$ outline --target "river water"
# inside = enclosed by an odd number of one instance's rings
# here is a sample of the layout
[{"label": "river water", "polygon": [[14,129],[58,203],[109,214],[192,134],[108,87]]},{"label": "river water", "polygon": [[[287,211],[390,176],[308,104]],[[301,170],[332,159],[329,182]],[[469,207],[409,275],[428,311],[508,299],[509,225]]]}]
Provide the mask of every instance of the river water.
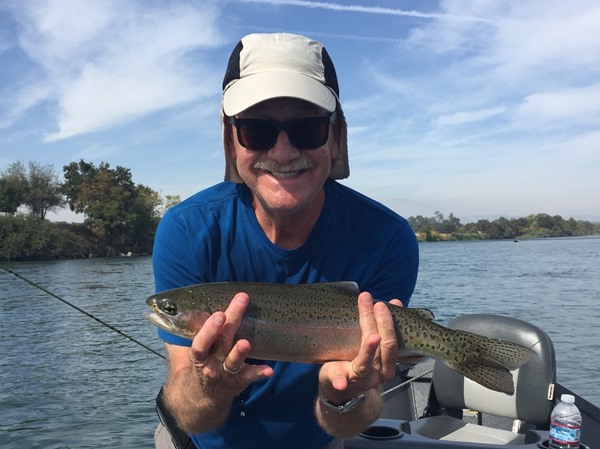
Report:
[{"label": "river water", "polygon": [[[0,447],[8,449],[37,448],[109,448],[153,447],[152,436],[157,420],[154,410],[154,397],[166,375],[165,363],[161,358],[20,279],[0,270]],[[463,313],[493,313],[518,317],[544,328],[552,338],[556,347],[559,381],[594,403],[600,404],[600,238],[590,238],[507,241],[421,243],[421,270],[411,306],[432,308],[442,324]],[[140,317],[145,309],[144,298],[154,292],[150,257],[124,258],[2,264],[10,269],[160,352],[161,345],[152,326]]]}]

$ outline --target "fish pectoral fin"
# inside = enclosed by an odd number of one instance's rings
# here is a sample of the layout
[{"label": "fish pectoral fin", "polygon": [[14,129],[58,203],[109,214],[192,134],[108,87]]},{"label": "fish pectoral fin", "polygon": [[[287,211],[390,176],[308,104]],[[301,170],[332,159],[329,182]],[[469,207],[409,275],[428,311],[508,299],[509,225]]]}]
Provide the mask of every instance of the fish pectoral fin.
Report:
[{"label": "fish pectoral fin", "polygon": [[511,396],[514,394],[514,384],[513,377],[510,371],[502,367],[477,364],[473,364],[471,365],[448,365],[449,367],[475,382],[491,390],[501,392]]}]

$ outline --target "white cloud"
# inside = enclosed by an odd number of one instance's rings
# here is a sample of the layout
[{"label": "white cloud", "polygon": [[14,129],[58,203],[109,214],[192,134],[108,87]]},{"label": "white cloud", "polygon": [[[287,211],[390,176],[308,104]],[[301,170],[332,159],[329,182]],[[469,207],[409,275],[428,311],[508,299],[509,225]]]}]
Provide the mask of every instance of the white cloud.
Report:
[{"label": "white cloud", "polygon": [[[585,0],[568,2],[544,0],[533,0],[525,2],[501,1],[489,2],[467,2],[460,0],[448,0],[441,3],[444,13],[450,16],[461,14],[487,19],[485,23],[448,21],[442,16],[413,29],[405,47],[409,50],[425,54],[432,52],[438,58],[448,58],[443,60],[444,73],[439,73],[440,79],[453,74],[452,80],[466,84],[473,80],[485,80],[490,87],[497,88],[496,95],[509,91],[551,85],[557,78],[575,83],[587,76],[600,76],[600,34],[597,30],[600,19],[600,6],[595,1]],[[424,61],[430,64],[436,59]]]},{"label": "white cloud", "polygon": [[[376,54],[368,61],[370,78],[387,97],[381,104],[393,105],[386,123],[394,123],[393,127],[378,126],[377,139],[390,149],[383,152],[370,150],[368,155],[397,154],[399,144],[418,146],[420,154],[452,154],[471,158],[482,151],[489,154],[491,148],[503,148],[523,159],[548,140],[564,140],[564,137],[597,130],[600,117],[600,35],[596,30],[600,17],[600,4],[586,0],[569,2],[532,0],[527,2],[498,1],[494,2],[467,2],[460,0],[448,0],[440,3],[440,16],[413,26],[404,45],[397,46],[392,57],[388,54],[380,62],[375,61]],[[444,17],[458,14],[484,18],[486,22],[449,21]],[[460,125],[471,124],[468,134]]]},{"label": "white cloud", "polygon": [[77,154],[75,155],[75,159],[81,159],[94,162],[99,161],[105,161],[107,157],[118,153],[119,149],[115,146],[109,146],[93,145],[82,150]]},{"label": "white cloud", "polygon": [[49,81],[47,84],[39,83],[22,86],[12,87],[16,91],[11,94],[7,92],[3,92],[3,97],[0,101],[3,105],[3,113],[0,117],[0,129],[9,127],[21,118],[28,110],[53,97],[53,91]]},{"label": "white cloud", "polygon": [[71,82],[69,88],[62,92],[60,98],[59,131],[48,135],[45,140],[52,141],[66,138],[79,134],[94,131],[119,124],[157,110],[193,100],[203,91],[199,82],[193,85],[189,79],[173,71],[161,69],[158,59],[148,61],[131,61],[130,65],[111,68],[110,66],[98,67],[91,65],[83,69],[79,77]]},{"label": "white cloud", "polygon": [[[186,4],[169,4],[167,8],[155,9],[149,4],[111,1],[91,2],[73,0],[64,2],[33,2],[15,12],[21,24],[19,41],[22,49],[32,61],[40,67],[42,75],[22,89],[12,99],[12,106],[0,121],[6,126],[12,123],[42,101],[50,101],[57,105],[57,130],[50,130],[44,141],[54,141],[115,126],[158,110],[193,101],[203,94],[211,94],[218,84],[213,77],[210,63],[203,61],[201,51],[220,45],[222,40],[216,24],[218,11],[208,1],[195,8]],[[188,55],[196,51],[193,58]]]},{"label": "white cloud", "polygon": [[600,53],[600,35],[597,31],[600,20],[600,5],[590,1],[568,2],[552,1],[554,2],[530,2],[512,3],[507,15],[499,21],[492,56],[505,66],[506,72],[511,71],[524,75],[525,70],[535,77],[534,69],[540,73],[557,73],[567,70],[563,74],[582,69],[599,73]]},{"label": "white cloud", "polygon": [[500,106],[500,107],[481,109],[481,110],[465,112],[457,112],[452,114],[439,116],[435,121],[435,125],[440,126],[459,125],[467,123],[479,122],[498,115],[506,111],[506,107]]},{"label": "white cloud", "polygon": [[99,34],[108,27],[115,16],[117,5],[114,1],[109,0],[105,2],[85,2],[74,0],[68,0],[61,2],[55,2],[43,1],[24,2],[21,8],[15,12],[21,26],[19,37],[20,45],[32,61],[36,62],[53,73],[62,74],[71,70],[76,70],[79,62],[85,57],[93,56],[95,47],[97,48]]},{"label": "white cloud", "polygon": [[587,87],[568,89],[555,92],[541,93],[534,93],[525,97],[516,112],[516,121],[537,124],[550,123],[564,125],[575,125],[596,124],[600,123],[600,83]]},{"label": "white cloud", "polygon": [[[413,5],[417,10],[378,7],[385,2],[261,0],[252,4],[238,1],[184,1],[105,0],[93,2],[36,0],[0,2],[0,77],[0,136],[2,143],[0,167],[22,157],[21,150],[59,166],[81,156],[131,167],[138,182],[185,196],[222,178],[222,146],[217,123],[220,81],[232,39],[241,32],[295,31],[322,39],[336,63],[349,130],[352,175],[348,184],[378,198],[408,198],[423,205],[428,215],[437,210],[471,215],[508,211],[514,214],[545,212],[598,214],[599,118],[600,41],[600,4],[595,0],[464,1],[448,0]],[[79,137],[43,146],[38,145],[40,129],[46,129],[48,141]],[[229,43],[221,49],[224,33]],[[224,4],[228,14],[218,15]]]}]

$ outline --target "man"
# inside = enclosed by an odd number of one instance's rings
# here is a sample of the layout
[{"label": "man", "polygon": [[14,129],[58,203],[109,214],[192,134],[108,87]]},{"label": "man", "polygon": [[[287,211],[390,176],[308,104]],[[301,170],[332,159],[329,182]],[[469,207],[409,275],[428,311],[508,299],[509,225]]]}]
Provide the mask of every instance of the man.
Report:
[{"label": "man", "polygon": [[356,281],[363,292],[357,302],[363,341],[353,362],[341,361],[316,365],[248,360],[252,342],[233,339],[250,299],[243,291],[234,297],[226,311],[211,316],[191,343],[160,330],[159,334],[166,343],[170,370],[164,389],[164,401],[178,424],[199,448],[306,448],[341,447],[340,439],[355,435],[378,417],[381,409],[380,385],[394,376],[398,343],[389,311],[384,303],[373,304],[372,296],[407,306],[415,285],[418,265],[418,248],[414,234],[406,221],[382,205],[334,181],[349,177],[346,122],[339,100],[339,87],[333,63],[321,44],[302,36],[287,34],[255,34],[244,37],[232,53],[223,83],[222,122],[226,165],[225,181],[197,194],[173,208],[163,217],[157,233],[154,254],[154,269],[157,291],[198,283],[225,281],[308,283],[348,280]]}]

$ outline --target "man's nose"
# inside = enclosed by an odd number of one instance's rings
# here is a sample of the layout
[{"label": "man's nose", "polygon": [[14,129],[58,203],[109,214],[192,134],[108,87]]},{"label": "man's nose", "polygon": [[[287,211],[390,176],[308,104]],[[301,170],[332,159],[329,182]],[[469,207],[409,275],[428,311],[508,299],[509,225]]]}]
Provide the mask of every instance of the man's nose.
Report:
[{"label": "man's nose", "polygon": [[295,159],[299,156],[300,152],[292,143],[289,138],[285,130],[281,130],[278,135],[277,139],[274,145],[268,152],[268,156],[275,161],[283,164]]}]

